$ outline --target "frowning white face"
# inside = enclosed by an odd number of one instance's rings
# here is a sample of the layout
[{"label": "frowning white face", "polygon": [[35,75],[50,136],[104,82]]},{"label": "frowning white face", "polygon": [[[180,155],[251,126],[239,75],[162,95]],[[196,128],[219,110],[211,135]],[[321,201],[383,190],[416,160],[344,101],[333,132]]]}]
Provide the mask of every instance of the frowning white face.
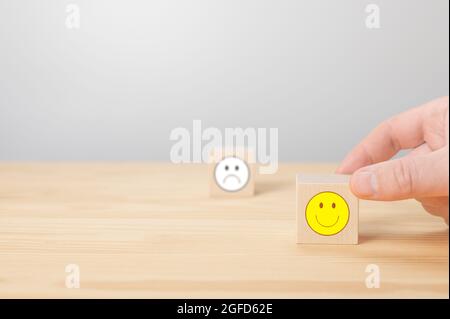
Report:
[{"label": "frowning white face", "polygon": [[223,159],[216,165],[214,174],[215,176],[216,184],[222,189],[229,192],[235,192],[240,190],[244,188],[248,182],[250,175],[249,169],[246,163],[242,160],[238,158],[234,157],[227,157]]}]

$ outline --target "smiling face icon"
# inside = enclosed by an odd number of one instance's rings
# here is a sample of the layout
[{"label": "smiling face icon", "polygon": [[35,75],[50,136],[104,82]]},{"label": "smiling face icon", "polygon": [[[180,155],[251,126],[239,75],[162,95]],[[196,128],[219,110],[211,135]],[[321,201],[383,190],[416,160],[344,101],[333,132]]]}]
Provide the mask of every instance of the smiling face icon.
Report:
[{"label": "smiling face icon", "polygon": [[329,236],[337,234],[345,228],[348,222],[350,213],[347,202],[339,195],[333,192],[322,192],[315,195],[308,203],[305,211],[307,223],[312,230],[320,235]]},{"label": "smiling face icon", "polygon": [[225,191],[230,192],[235,192],[240,190],[244,188],[248,182],[250,177],[249,169],[246,163],[242,160],[236,157],[227,157],[223,159],[216,165],[214,173],[215,181],[218,186]]}]

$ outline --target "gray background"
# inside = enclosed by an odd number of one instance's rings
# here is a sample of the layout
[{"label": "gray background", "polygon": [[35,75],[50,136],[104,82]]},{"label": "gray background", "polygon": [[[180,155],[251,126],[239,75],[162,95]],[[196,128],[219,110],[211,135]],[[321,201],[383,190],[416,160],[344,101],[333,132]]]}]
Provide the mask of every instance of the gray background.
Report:
[{"label": "gray background", "polygon": [[[378,122],[391,115],[439,96],[448,95],[449,79],[449,2],[445,0],[343,0],[160,0],[156,1],[120,0],[0,0],[0,160],[168,160],[171,146],[170,131],[179,126],[191,128],[193,119],[201,119],[204,127],[279,127],[279,159],[286,161],[337,161]],[[368,30],[365,26],[365,6],[369,3],[379,4],[381,9],[381,30]],[[81,30],[68,30],[65,25],[67,3],[78,3],[81,9]]]}]

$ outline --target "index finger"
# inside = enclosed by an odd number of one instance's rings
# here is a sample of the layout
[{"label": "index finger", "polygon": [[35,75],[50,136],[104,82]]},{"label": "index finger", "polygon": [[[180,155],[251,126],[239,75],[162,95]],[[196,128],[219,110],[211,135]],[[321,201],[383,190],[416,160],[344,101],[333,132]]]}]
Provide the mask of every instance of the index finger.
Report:
[{"label": "index finger", "polygon": [[424,136],[423,123],[429,103],[422,106],[414,108],[391,118],[380,124],[347,155],[336,172],[341,173],[350,174],[362,167],[384,161],[390,159],[401,150],[415,148],[424,143]]}]

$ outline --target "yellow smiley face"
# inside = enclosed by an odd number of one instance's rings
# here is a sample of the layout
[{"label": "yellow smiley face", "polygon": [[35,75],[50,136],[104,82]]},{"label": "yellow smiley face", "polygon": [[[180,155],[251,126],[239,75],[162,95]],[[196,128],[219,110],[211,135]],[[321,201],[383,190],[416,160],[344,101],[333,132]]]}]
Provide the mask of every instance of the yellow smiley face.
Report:
[{"label": "yellow smiley face", "polygon": [[308,203],[305,210],[306,218],[308,224],[312,230],[321,235],[329,236],[337,234],[345,228],[348,222],[350,213],[347,202],[339,195],[333,192],[322,192],[315,195]]}]

